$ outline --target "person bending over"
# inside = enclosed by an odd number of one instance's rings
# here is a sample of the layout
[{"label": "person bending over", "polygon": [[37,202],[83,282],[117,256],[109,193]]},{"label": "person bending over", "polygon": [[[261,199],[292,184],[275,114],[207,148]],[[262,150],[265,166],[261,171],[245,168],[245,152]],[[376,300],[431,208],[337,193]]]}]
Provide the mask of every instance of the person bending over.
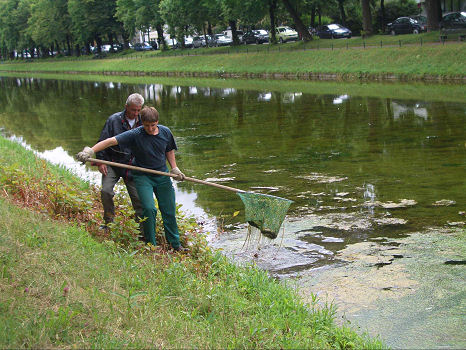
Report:
[{"label": "person bending over", "polygon": [[[168,172],[167,160],[171,169],[168,173],[176,175],[175,179],[179,181],[184,180],[185,176],[177,167],[175,155],[177,148],[174,137],[169,128],[159,124],[159,112],[153,107],[144,107],[141,111],[142,126],[136,128],[98,142],[92,148],[86,147],[77,155],[77,159],[84,162],[93,157],[95,153],[116,145],[130,148],[134,156],[133,165],[159,171]],[[156,242],[155,233],[157,211],[154,200],[154,193],[157,200],[159,209],[162,216],[166,239],[175,251],[187,250],[180,245],[178,226],[176,220],[176,212],[175,193],[170,177],[145,173],[133,170],[133,178],[143,209],[144,217],[148,218],[143,222],[145,239],[155,246]]]}]

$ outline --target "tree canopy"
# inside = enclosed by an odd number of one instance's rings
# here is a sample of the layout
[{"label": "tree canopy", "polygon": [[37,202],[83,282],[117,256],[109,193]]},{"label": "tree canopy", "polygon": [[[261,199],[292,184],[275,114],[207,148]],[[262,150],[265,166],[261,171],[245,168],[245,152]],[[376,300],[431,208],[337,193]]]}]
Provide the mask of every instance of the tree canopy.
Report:
[{"label": "tree canopy", "polygon": [[[129,41],[138,41],[135,37],[138,31],[145,33],[156,30],[158,34],[160,47],[165,48],[162,38],[167,34],[184,44],[184,36],[213,34],[228,29],[232,30],[234,44],[239,44],[239,39],[235,30],[268,29],[273,33],[276,26],[287,25],[296,29],[303,40],[311,40],[310,28],[333,22],[342,24],[350,28],[356,34],[362,30],[365,35],[384,30],[385,22],[395,20],[395,16],[419,14],[402,12],[419,12],[415,0],[392,0],[386,6],[384,0],[177,0],[0,0],[0,51],[2,59],[30,54],[44,56],[59,54],[80,54],[85,50],[88,54],[92,45],[99,52],[103,44],[123,43],[127,48]],[[440,0],[426,0],[426,7],[433,28],[438,25]]]}]

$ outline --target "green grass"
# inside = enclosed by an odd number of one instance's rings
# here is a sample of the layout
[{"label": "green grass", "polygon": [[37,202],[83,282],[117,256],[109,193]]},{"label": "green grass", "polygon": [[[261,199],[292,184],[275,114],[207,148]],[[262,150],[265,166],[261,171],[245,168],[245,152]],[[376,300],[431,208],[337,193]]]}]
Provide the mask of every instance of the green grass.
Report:
[{"label": "green grass", "polygon": [[[309,306],[301,302],[293,285],[287,286],[268,277],[266,273],[254,267],[239,267],[230,263],[220,254],[207,250],[198,255],[158,254],[145,250],[127,250],[120,248],[112,241],[98,242],[77,223],[51,220],[47,215],[24,209],[12,204],[9,192],[3,190],[0,199],[0,275],[0,348],[287,348],[382,348],[383,344],[379,341],[359,335],[346,326],[337,326],[334,318],[335,310],[330,306],[319,308],[315,297]],[[0,159],[3,169],[17,168],[25,171],[31,160],[30,152],[0,137]]]},{"label": "green grass", "polygon": [[[307,74],[336,74],[335,79],[358,79],[362,77],[391,79],[458,78],[462,80],[466,73],[464,62],[466,58],[465,44],[455,41],[444,45],[434,42],[435,32],[420,35],[390,36],[375,36],[368,39],[355,38],[347,40],[316,40],[305,44],[301,42],[278,45],[267,45],[241,46],[236,48],[224,47],[220,48],[175,50],[166,53],[160,51],[143,53],[133,57],[119,54],[118,58],[93,60],[55,60],[51,59],[29,63],[3,63],[0,67],[0,71],[61,72],[80,72],[136,74],[140,72],[145,74],[173,72],[181,74],[193,73],[217,76],[236,74],[240,76],[286,74],[290,77],[300,75],[307,80]],[[399,47],[400,39],[404,44]],[[420,38],[424,38],[421,46]],[[384,43],[381,48],[380,41]]]}]

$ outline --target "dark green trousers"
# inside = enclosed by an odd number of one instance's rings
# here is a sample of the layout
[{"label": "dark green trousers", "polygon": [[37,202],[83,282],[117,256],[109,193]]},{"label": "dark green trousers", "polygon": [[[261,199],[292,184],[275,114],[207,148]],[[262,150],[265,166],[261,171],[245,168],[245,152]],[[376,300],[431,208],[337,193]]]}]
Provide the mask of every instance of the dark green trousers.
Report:
[{"label": "dark green trousers", "polygon": [[179,233],[176,218],[176,209],[175,194],[171,179],[165,176],[149,175],[144,175],[140,173],[134,173],[133,178],[143,210],[143,216],[147,218],[143,223],[144,227],[144,233],[146,240],[155,246],[156,244],[156,221],[157,211],[154,200],[154,193],[157,200],[159,209],[161,213],[165,232],[165,236],[167,240],[174,249],[180,247]]}]

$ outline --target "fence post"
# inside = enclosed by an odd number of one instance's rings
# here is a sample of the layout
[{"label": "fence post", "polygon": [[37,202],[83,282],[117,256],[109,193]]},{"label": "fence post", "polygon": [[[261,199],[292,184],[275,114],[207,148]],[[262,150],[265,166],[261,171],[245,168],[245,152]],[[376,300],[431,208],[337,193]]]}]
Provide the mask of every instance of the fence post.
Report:
[{"label": "fence post", "polygon": [[332,50],[333,52],[334,47],[333,42],[331,45]]},{"label": "fence post", "polygon": [[381,39],[380,44],[381,49],[383,47],[383,43]]},{"label": "fence post", "polygon": [[401,40],[399,40],[399,47],[401,47]]},{"label": "fence post", "polygon": [[423,41],[421,36],[420,41],[420,46],[422,46],[423,45]]},{"label": "fence post", "polygon": [[364,50],[366,47],[365,40],[364,42],[363,40],[363,44]]},{"label": "fence post", "polygon": [[346,46],[347,51],[349,49],[349,45],[347,41]]}]

